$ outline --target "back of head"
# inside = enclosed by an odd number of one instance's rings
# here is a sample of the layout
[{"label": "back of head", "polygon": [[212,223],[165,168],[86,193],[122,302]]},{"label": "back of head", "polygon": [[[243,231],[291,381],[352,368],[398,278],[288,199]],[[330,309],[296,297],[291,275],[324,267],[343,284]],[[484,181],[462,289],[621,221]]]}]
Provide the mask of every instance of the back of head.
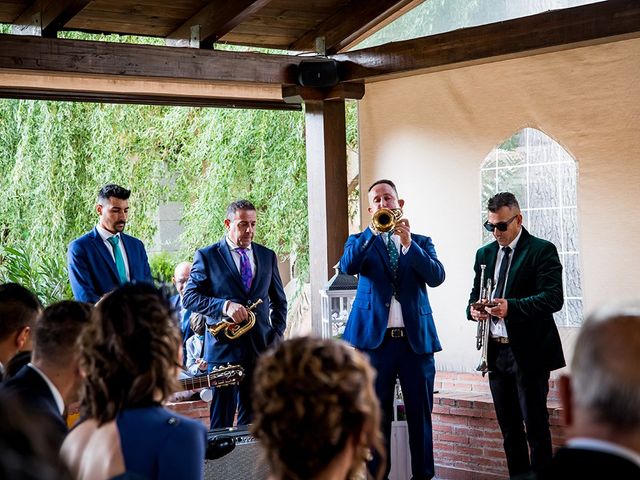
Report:
[{"label": "back of head", "polygon": [[571,367],[572,386],[574,403],[581,408],[588,409],[597,421],[606,424],[620,432],[626,432],[640,429],[640,370],[638,366],[638,357],[640,350],[640,304],[626,306],[606,307],[596,312],[588,318],[582,327],[577,340]]},{"label": "back of head", "polygon": [[190,319],[190,326],[193,331],[196,335],[204,335],[206,326],[206,321],[205,316],[199,313],[192,313]]},{"label": "back of head", "polygon": [[4,339],[13,333],[27,326],[32,327],[35,320],[42,308],[40,301],[34,294],[24,287],[16,283],[8,283],[0,285],[0,340]]},{"label": "back of head", "polygon": [[180,343],[180,337],[170,304],[153,286],[146,284],[126,284],[107,295],[95,308],[89,325],[81,337],[81,366],[85,375],[83,398],[83,414],[96,419],[101,423],[114,419],[117,413],[123,409],[147,406],[165,399],[177,389],[176,383]]},{"label": "back of head", "polygon": [[382,452],[379,428],[379,405],[373,389],[373,371],[364,356],[341,341],[306,337],[301,337],[285,341],[275,349],[265,354],[259,359],[254,378],[253,407],[255,414],[252,430],[263,446],[272,472],[277,479],[310,479],[317,475],[343,450],[348,442],[355,442],[355,452],[354,465],[363,460],[370,447]]},{"label": "back of head", "polygon": [[77,341],[83,329],[88,323],[91,307],[87,304],[74,301],[62,301],[48,306],[37,319],[34,327],[33,340],[33,363],[39,366],[67,367],[72,359],[77,356]]}]

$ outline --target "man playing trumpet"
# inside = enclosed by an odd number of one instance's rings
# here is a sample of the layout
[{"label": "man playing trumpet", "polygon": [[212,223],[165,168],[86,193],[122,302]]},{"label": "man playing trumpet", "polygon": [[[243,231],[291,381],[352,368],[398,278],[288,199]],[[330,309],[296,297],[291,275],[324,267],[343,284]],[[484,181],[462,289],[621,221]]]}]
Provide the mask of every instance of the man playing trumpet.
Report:
[{"label": "man playing trumpet", "polygon": [[[399,376],[404,397],[408,426],[413,476],[414,480],[431,479],[434,475],[431,412],[435,371],[434,353],[441,350],[430,307],[426,286],[435,287],[441,284],[445,277],[444,268],[438,259],[431,238],[411,233],[407,218],[398,219],[394,211],[404,206],[404,200],[399,199],[395,185],[389,180],[379,180],[370,187],[368,193],[369,213],[375,215],[372,224],[361,233],[348,237],[340,264],[341,272],[359,275],[358,287],[343,338],[357,348],[367,354],[372,365],[377,371],[375,387],[383,412],[382,427],[386,442],[387,459],[390,459],[390,443],[395,385]],[[374,476],[380,461],[377,456],[368,468]],[[381,232],[377,224],[392,225],[390,232]],[[380,215],[375,214],[384,208],[392,210],[384,213],[385,218],[378,222]],[[384,478],[388,477],[390,466],[388,461]]]},{"label": "man playing trumpet", "polygon": [[[466,313],[470,320],[487,321],[489,330],[487,356],[490,386],[497,418],[504,440],[504,445],[510,477],[540,470],[552,460],[552,447],[547,408],[548,383],[550,371],[566,366],[558,331],[552,315],[563,306],[562,269],[556,247],[548,241],[532,236],[522,225],[522,216],[517,199],[512,193],[505,192],[497,194],[488,201],[488,219],[483,225],[497,240],[480,248],[476,254],[474,283]],[[482,270],[496,288],[487,295],[493,306],[476,305],[480,296]]]}]

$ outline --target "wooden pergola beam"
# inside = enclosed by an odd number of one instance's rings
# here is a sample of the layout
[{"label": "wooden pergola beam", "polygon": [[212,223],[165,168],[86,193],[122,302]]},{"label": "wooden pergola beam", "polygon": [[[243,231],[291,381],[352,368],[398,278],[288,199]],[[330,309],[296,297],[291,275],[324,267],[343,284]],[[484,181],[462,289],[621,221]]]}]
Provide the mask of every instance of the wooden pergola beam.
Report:
[{"label": "wooden pergola beam", "polygon": [[603,2],[549,12],[502,22],[465,29],[338,54],[331,57],[343,63],[341,80],[377,80],[410,74],[425,73],[502,60],[632,38],[640,37],[640,2],[636,0],[610,0]]},{"label": "wooden pergola beam", "polygon": [[7,35],[0,35],[0,68],[5,69],[76,74],[80,77],[87,75],[112,75],[124,77],[166,78],[182,80],[189,79],[216,82],[242,82],[262,84],[296,84],[296,68],[299,62],[299,57],[256,53],[173,48],[161,46],[139,45]]},{"label": "wooden pergola beam", "polygon": [[[179,42],[171,45],[188,45],[200,47],[209,46],[230,31],[247,18],[267,4],[271,0],[214,0],[207,5],[167,36],[167,40]],[[195,45],[190,41],[192,30],[195,25],[199,27],[198,38]]]},{"label": "wooden pergola beam", "polygon": [[22,70],[0,70],[0,97],[11,98],[118,103],[156,104],[180,106],[257,108],[261,109],[300,110],[302,106],[283,102],[280,85],[269,85],[226,83],[214,83],[206,81],[166,79],[156,78],[152,79],[131,77],[126,78],[91,75],[80,76],[71,74]]},{"label": "wooden pergola beam", "polygon": [[314,50],[315,38],[324,38],[325,49],[327,54],[333,54],[339,51],[368,30],[372,29],[378,23],[388,16],[403,8],[415,0],[381,0],[377,1],[365,0],[352,0],[340,10],[325,20],[313,30],[308,32],[289,46],[289,50]]},{"label": "wooden pergola beam", "polygon": [[40,35],[44,37],[55,37],[58,31],[87,5],[92,0],[36,0],[13,22],[14,27],[13,34]]}]

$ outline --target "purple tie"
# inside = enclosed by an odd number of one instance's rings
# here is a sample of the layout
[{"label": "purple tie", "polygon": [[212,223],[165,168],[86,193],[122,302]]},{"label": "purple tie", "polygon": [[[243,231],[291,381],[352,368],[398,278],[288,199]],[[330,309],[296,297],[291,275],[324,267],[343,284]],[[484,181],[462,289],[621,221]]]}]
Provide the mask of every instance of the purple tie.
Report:
[{"label": "purple tie", "polygon": [[252,280],[252,273],[250,261],[247,253],[247,249],[241,248],[236,249],[240,256],[240,271],[242,282],[248,292],[251,286]]}]

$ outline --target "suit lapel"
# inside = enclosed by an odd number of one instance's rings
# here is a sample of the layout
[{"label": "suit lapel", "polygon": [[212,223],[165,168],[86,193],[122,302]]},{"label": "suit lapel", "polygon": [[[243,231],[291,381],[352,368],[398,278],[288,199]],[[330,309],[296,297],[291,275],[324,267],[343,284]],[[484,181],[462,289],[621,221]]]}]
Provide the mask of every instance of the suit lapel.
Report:
[{"label": "suit lapel", "polygon": [[219,246],[218,250],[224,262],[229,270],[232,277],[236,282],[241,290],[244,291],[244,288],[240,274],[233,259],[229,245],[228,245],[225,237],[219,242]]},{"label": "suit lapel", "polygon": [[514,252],[512,262],[509,270],[505,287],[505,298],[509,292],[510,294],[510,288],[516,280],[530,247],[530,235],[523,226],[522,229],[522,233],[520,239],[519,239]]},{"label": "suit lapel", "polygon": [[253,257],[255,264],[255,270],[253,273],[253,278],[250,289],[248,293],[252,293],[257,286],[258,282],[258,276],[261,271],[262,265],[264,260],[261,255],[259,255],[256,245],[252,243],[252,249]]},{"label": "suit lapel", "polygon": [[119,277],[114,260],[112,256],[104,242],[98,232],[96,227],[94,227],[92,240],[93,240],[95,249],[99,254],[105,261],[109,268],[117,284],[119,284]]},{"label": "suit lapel", "polygon": [[392,271],[391,270],[391,266],[389,256],[385,242],[380,233],[374,241],[374,247],[380,255],[388,273],[391,275]]}]

